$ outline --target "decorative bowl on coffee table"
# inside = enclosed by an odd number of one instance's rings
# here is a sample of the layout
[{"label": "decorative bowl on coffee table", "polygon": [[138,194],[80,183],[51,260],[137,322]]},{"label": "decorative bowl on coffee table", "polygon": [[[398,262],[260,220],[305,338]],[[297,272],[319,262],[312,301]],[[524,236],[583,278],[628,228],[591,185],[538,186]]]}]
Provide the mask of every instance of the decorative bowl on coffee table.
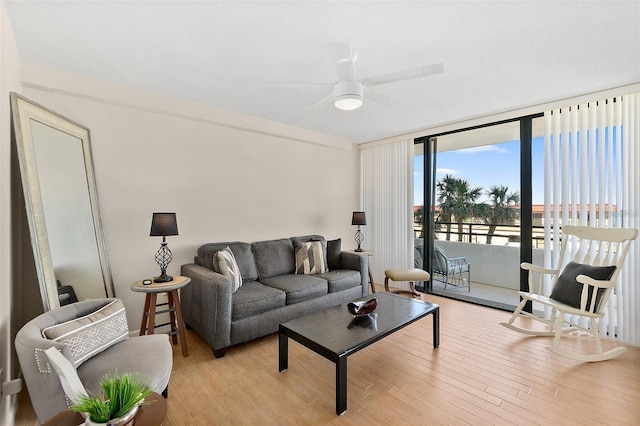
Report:
[{"label": "decorative bowl on coffee table", "polygon": [[367,315],[373,312],[377,307],[377,300],[375,297],[365,301],[361,301],[351,302],[347,304],[347,308],[350,313],[355,316],[362,316]]}]

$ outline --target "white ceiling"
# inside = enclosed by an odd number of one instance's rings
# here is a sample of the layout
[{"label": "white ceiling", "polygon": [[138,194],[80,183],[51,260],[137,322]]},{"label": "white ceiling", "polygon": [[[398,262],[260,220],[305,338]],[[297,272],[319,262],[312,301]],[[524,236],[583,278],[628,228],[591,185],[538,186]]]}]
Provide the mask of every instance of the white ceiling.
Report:
[{"label": "white ceiling", "polygon": [[[358,143],[384,138],[435,126],[640,82],[640,1],[588,1],[424,1],[420,2],[322,1],[308,2],[174,1],[4,1],[22,60],[170,95],[343,137]],[[356,75],[361,78],[439,62],[444,63],[445,73],[366,89],[364,106],[354,111],[340,111],[332,106],[313,112],[307,109],[330,92],[336,77],[336,70],[326,54],[328,41],[348,41],[357,52]],[[367,100],[367,93],[386,99],[388,106]],[[281,83],[322,83],[314,85],[285,85]]]}]

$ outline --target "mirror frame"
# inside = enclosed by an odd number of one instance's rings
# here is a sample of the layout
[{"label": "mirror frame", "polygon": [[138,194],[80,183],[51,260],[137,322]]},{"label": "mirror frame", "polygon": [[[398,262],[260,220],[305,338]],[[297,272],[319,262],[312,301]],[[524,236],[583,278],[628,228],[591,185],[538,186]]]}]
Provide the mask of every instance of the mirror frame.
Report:
[{"label": "mirror frame", "polygon": [[45,219],[30,122],[35,121],[81,140],[88,188],[98,253],[106,298],[116,296],[110,271],[99,205],[91,150],[89,129],[14,92],[11,92],[11,107],[16,144],[31,240],[44,309],[47,311],[60,306],[58,295],[58,291]]}]

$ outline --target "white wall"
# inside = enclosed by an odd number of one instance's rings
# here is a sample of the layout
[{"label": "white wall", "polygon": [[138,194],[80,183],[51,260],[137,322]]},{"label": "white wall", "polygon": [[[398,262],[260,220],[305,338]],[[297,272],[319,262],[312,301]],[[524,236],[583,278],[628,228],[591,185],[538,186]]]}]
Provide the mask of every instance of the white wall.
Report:
[{"label": "white wall", "polygon": [[116,293],[125,303],[131,329],[138,329],[144,295],[130,291],[131,283],[160,273],[153,257],[162,239],[148,236],[153,211],[176,211],[180,236],[167,238],[174,257],[168,269],[168,274],[178,274],[180,265],[191,262],[198,246],[206,242],[243,240],[248,241],[315,233],[331,238],[352,239],[351,214],[358,206],[358,152],[349,141],[310,131],[156,94],[116,85],[22,62],[23,95],[89,128],[91,132],[93,156],[107,246]]},{"label": "white wall", "polygon": [[[437,240],[435,244],[443,249],[448,257],[464,257],[471,265],[471,281],[520,291],[520,247],[480,244],[475,244],[453,241]],[[543,265],[544,252],[540,249],[534,249],[532,263],[539,266]]]},{"label": "white wall", "polygon": [[[12,308],[12,283],[11,228],[11,169],[10,165],[11,153],[10,113],[9,92],[19,90],[20,61],[15,44],[11,28],[5,9],[4,3],[0,1],[0,366],[4,371],[3,381],[16,378],[17,370],[12,348],[14,324]],[[15,409],[16,397],[0,397],[0,424],[9,425],[13,423]]]}]

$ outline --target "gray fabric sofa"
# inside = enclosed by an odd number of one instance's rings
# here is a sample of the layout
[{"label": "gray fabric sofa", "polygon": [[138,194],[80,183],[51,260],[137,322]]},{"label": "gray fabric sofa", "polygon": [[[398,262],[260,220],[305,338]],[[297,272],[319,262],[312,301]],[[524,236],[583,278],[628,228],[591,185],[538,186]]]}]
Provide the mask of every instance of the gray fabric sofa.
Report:
[{"label": "gray fabric sofa", "polygon": [[[296,242],[325,240],[321,235],[302,236],[250,243],[242,242],[225,242],[205,244],[199,247],[193,264],[182,265],[181,274],[191,279],[191,283],[181,290],[181,306],[185,323],[210,345],[216,358],[224,356],[227,347],[277,332],[279,324],[314,312],[368,295],[368,256],[336,250],[333,241],[328,243],[328,272],[313,275],[295,274],[295,264],[294,247]],[[236,292],[232,292],[231,278],[215,272],[213,266],[213,254],[230,246],[242,276],[243,284]]]}]

